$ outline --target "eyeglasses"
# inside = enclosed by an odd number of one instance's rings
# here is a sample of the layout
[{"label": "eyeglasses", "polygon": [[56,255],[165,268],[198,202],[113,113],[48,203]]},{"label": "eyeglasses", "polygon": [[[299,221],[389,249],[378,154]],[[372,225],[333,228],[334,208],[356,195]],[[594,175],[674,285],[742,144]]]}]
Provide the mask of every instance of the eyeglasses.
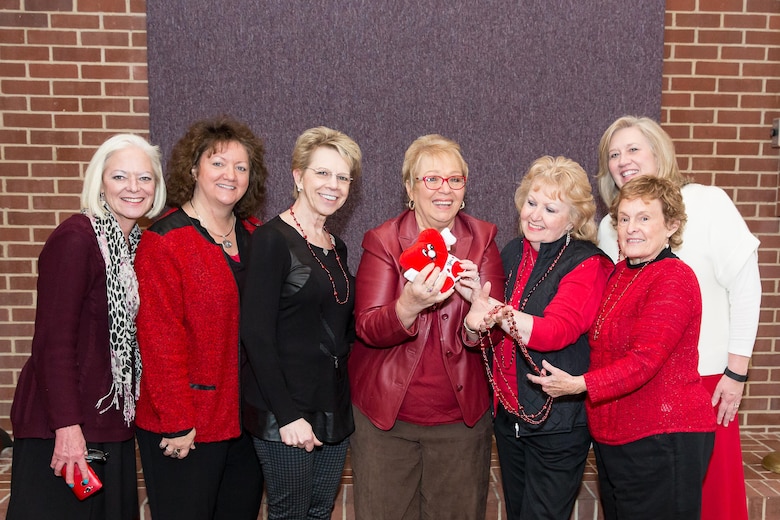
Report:
[{"label": "eyeglasses", "polygon": [[87,462],[94,462],[98,461],[102,462],[106,462],[110,454],[97,449],[88,449],[85,458]]},{"label": "eyeglasses", "polygon": [[417,181],[423,181],[426,187],[431,190],[437,190],[441,188],[445,181],[452,190],[459,190],[464,188],[466,184],[466,177],[462,175],[457,175],[444,178],[444,177],[432,175],[431,176],[415,177]]},{"label": "eyeglasses", "polygon": [[318,168],[318,169],[307,167],[304,169],[312,170],[315,176],[323,180],[329,180],[331,176],[335,176],[338,183],[344,185],[348,185],[352,182],[353,178],[346,174],[336,174],[327,170],[323,168]]}]

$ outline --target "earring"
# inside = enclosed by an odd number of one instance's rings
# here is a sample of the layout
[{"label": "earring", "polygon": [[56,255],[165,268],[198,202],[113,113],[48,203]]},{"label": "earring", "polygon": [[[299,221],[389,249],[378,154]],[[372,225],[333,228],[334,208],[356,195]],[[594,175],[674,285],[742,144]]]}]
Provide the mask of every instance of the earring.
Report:
[{"label": "earring", "polygon": [[302,186],[297,186],[297,190],[299,193],[303,191],[303,190]]},{"label": "earring", "polygon": [[462,201],[460,206],[460,210],[463,210],[464,209],[466,205],[465,206],[465,201]]},{"label": "earring", "polygon": [[413,211],[415,208],[415,204],[414,200],[410,199],[407,204],[409,210]]},{"label": "earring", "polygon": [[99,197],[99,198],[101,202],[105,202],[105,196],[104,192],[100,192]]},{"label": "earring", "polygon": [[567,229],[566,234],[566,238],[565,245],[567,245],[568,246],[571,240],[571,230],[569,229]]}]

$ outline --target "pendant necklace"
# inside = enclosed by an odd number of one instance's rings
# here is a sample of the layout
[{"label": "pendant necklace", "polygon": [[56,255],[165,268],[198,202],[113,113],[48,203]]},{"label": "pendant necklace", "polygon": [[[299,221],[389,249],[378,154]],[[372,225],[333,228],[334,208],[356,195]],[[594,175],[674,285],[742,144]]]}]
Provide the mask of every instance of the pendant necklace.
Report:
[{"label": "pendant necklace", "polygon": [[308,248],[314,258],[327,275],[333,288],[333,295],[337,304],[344,305],[349,299],[350,285],[348,276],[341,261],[335,246],[335,240],[332,235],[328,232],[327,228],[323,225],[323,231],[329,235],[335,256],[337,262],[345,279],[346,285],[346,295],[343,301],[339,299],[334,280],[330,272],[316,254],[313,249],[302,227],[295,216],[292,205],[289,210],[292,219],[305,241]]},{"label": "pendant necklace", "polygon": [[[223,234],[215,231],[214,233],[222,238],[221,245],[226,249],[232,248],[234,243],[227,238],[233,231],[235,226],[236,218],[234,213],[233,215],[233,221],[230,228],[227,233]],[[203,223],[203,220],[196,209],[192,200],[189,201],[189,202],[195,214],[200,222],[202,227],[211,233],[205,226]]]}]

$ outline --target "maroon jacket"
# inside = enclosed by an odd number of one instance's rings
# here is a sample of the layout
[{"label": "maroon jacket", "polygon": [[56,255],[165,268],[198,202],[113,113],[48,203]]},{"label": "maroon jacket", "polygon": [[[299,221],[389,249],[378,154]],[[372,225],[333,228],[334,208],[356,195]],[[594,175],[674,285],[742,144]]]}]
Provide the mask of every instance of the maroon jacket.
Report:
[{"label": "maroon jacket", "polygon": [[102,414],[95,407],[99,399],[108,393],[112,385],[105,264],[89,219],[83,215],[74,215],[57,227],[46,242],[38,260],[38,293],[32,354],[22,370],[17,386],[11,413],[14,436],[18,438],[53,438],[56,428],[79,424],[87,442],[117,442],[133,438],[133,428],[126,426],[121,409],[111,407]]},{"label": "maroon jacket", "polygon": [[[356,278],[356,328],[358,337],[349,360],[349,372],[353,403],[378,427],[385,430],[392,428],[413,375],[425,348],[439,348],[466,425],[473,426],[489,408],[489,387],[479,350],[465,347],[461,339],[462,323],[470,305],[456,293],[440,305],[422,312],[410,330],[406,329],[397,318],[395,304],[406,282],[398,260],[402,252],[416,241],[419,232],[413,211],[408,211],[366,233],[362,246],[364,250]],[[457,240],[451,251],[454,256],[475,262],[479,267],[481,282],[492,281],[492,295],[501,300],[504,284],[504,275],[500,255],[494,240],[497,231],[496,226],[459,212],[451,230]],[[428,337],[433,320],[437,320],[441,338]]]}]

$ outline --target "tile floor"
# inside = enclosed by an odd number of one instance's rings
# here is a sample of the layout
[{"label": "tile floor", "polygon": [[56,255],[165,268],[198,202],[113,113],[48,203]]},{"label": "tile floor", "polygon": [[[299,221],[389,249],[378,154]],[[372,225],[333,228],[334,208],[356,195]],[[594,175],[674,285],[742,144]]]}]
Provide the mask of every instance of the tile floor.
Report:
[{"label": "tile floor", "polygon": [[[747,491],[750,520],[780,520],[780,475],[765,470],[761,465],[762,458],[770,452],[780,451],[780,433],[755,433],[743,432],[742,437],[746,487]],[[572,520],[602,520],[598,505],[595,462],[591,453],[586,468],[582,486]],[[503,509],[498,460],[494,450],[491,465],[491,485],[486,512],[486,520],[504,520],[506,515]],[[353,520],[351,472],[346,469],[341,490],[337,498],[336,506],[332,515],[332,520]],[[11,449],[4,449],[0,455],[0,518],[5,518],[10,484]],[[139,470],[139,499],[141,503],[141,520],[151,520],[142,475]],[[266,518],[263,511],[257,520]]]}]

